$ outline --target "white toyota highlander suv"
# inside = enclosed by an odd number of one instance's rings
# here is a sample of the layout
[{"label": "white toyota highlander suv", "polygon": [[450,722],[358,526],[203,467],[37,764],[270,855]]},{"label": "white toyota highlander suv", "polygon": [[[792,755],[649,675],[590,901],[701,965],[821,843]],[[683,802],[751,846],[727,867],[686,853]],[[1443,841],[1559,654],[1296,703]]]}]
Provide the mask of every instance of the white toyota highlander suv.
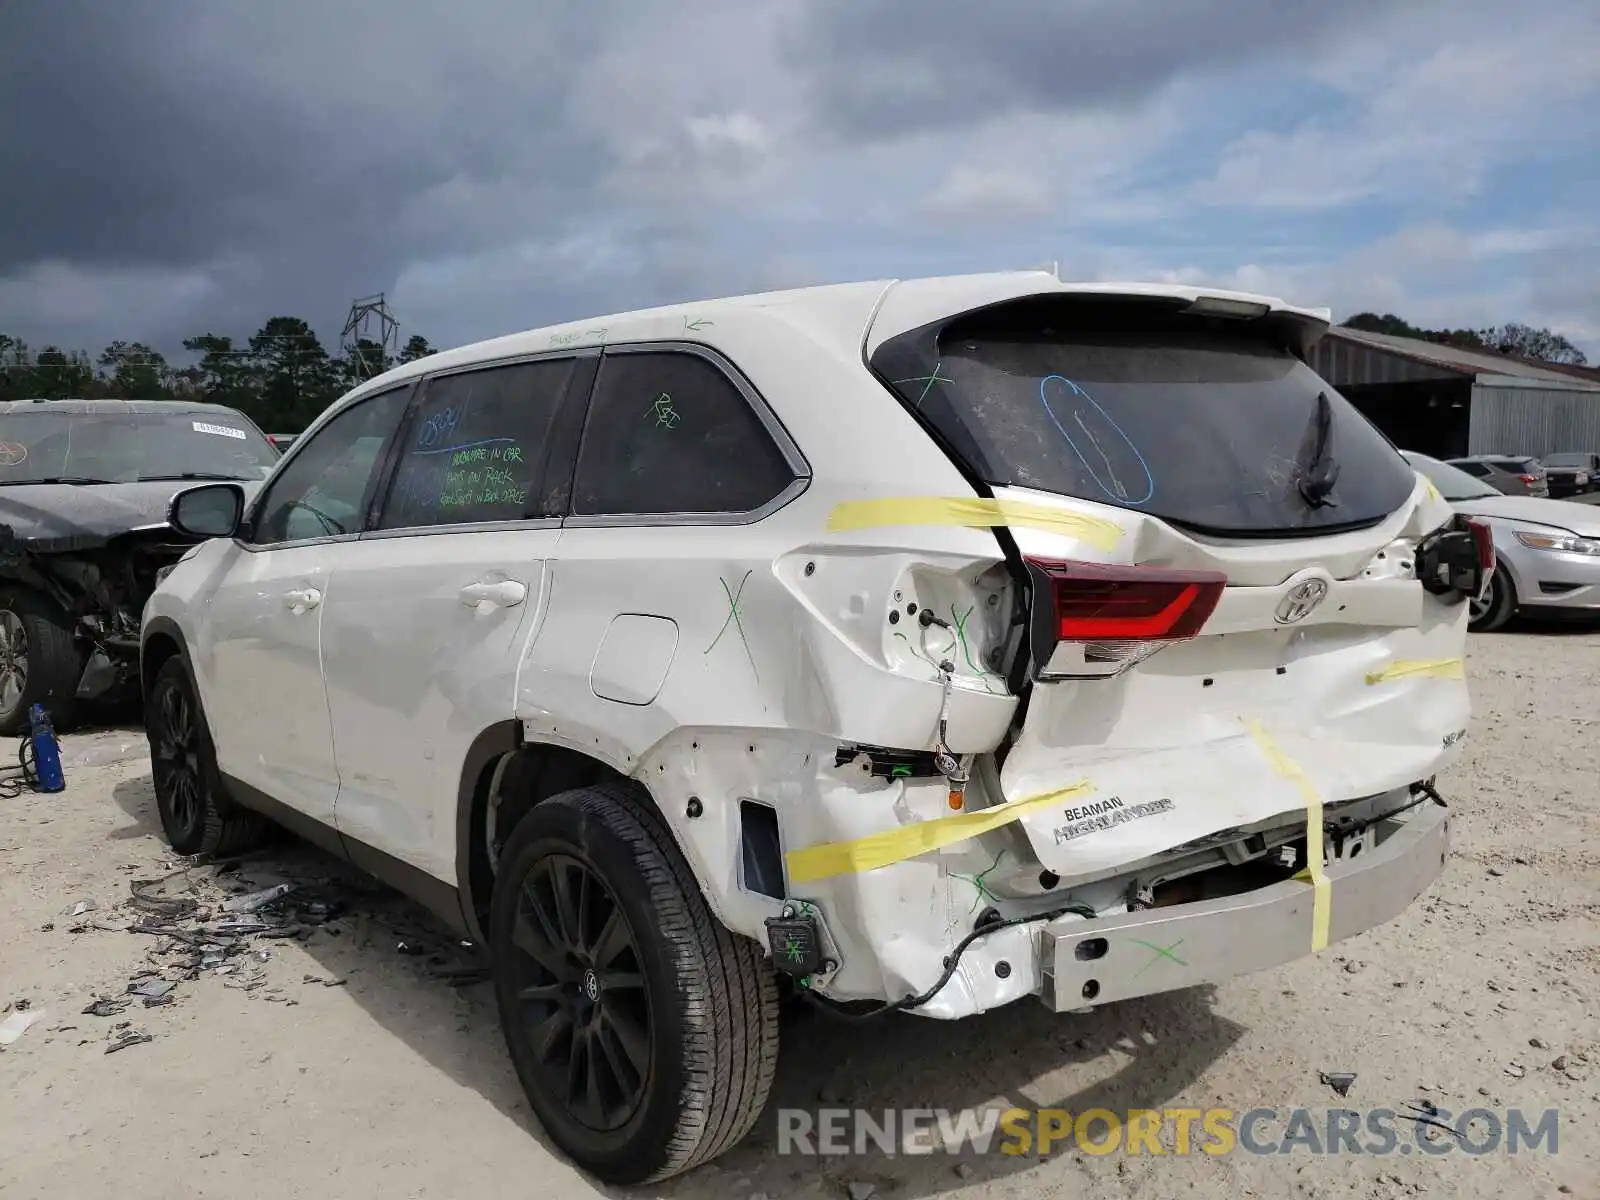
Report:
[{"label": "white toyota highlander suv", "polygon": [[1486,531],[1453,510],[1304,359],[1329,316],[1264,297],[1166,286],[1072,285],[1032,272],[833,286],[630,313],[502,338],[406,364],[352,391],[302,435],[248,505],[236,484],[200,485],[173,499],[171,524],[207,539],[166,577],[144,611],[141,659],[159,814],[177,852],[238,850],[269,818],[400,887],[488,948],[510,1056],[544,1129],[579,1164],[615,1183],[663,1178],[707,1161],[736,1143],[760,1114],[775,1070],[780,990],[843,1010],[959,1018],[1032,996],[1059,1012],[1215,981],[1285,962],[1397,916],[1438,875],[1448,849],[1447,813],[1430,781],[1459,750],[1470,712],[1462,664],[1469,598],[1482,596],[1494,566]]}]

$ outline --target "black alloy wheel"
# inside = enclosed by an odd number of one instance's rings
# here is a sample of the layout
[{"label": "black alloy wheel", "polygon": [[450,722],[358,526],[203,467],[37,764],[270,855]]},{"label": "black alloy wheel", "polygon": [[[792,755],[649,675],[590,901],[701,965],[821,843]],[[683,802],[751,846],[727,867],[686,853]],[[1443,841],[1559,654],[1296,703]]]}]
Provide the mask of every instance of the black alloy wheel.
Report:
[{"label": "black alloy wheel", "polygon": [[552,853],[535,861],[523,879],[510,939],[517,952],[511,961],[512,981],[539,1072],[549,1095],[561,1097],[573,1118],[595,1133],[620,1129],[639,1107],[650,1072],[652,1015],[634,933],[614,894],[589,864],[568,853]]},{"label": "black alloy wheel", "polygon": [[239,853],[261,841],[267,823],[254,813],[236,806],[225,794],[206,717],[183,659],[176,655],[165,662],[158,671],[145,703],[145,722],[152,763],[152,780],[162,829],[173,850],[180,855]]},{"label": "black alloy wheel", "polygon": [[146,720],[151,749],[152,777],[163,826],[170,842],[181,853],[194,853],[180,848],[197,842],[203,834],[205,802],[201,736],[193,697],[185,677],[179,680],[170,675],[159,681],[151,697],[151,710]]},{"label": "black alloy wheel", "polygon": [[633,781],[612,780],[556,794],[531,806],[509,833],[495,865],[488,929],[497,1006],[508,1051],[533,1113],[552,1142],[576,1164],[610,1184],[633,1185],[682,1173],[729,1150],[755,1125],[772,1084],[778,1053],[777,985],[757,943],[732,932],[716,919],[666,821],[643,788]]}]

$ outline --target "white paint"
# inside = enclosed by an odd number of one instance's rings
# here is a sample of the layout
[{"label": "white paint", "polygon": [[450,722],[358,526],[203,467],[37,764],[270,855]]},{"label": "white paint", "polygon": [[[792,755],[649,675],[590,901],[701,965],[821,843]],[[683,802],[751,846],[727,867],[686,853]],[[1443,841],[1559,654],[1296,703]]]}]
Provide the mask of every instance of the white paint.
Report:
[{"label": "white paint", "polygon": [[[790,888],[821,911],[841,965],[821,989],[838,998],[886,998],[926,990],[980,911],[1043,912],[1040,871],[1097,883],[1096,903],[1116,909],[1118,870],[1206,834],[1265,819],[1294,820],[1304,801],[1244,734],[1240,717],[1259,717],[1331,804],[1425,779],[1460,750],[1445,739],[1468,723],[1466,684],[1428,676],[1369,687],[1365,675],[1395,660],[1461,657],[1467,610],[1426,596],[1408,572],[1418,538],[1449,519],[1451,509],[1421,484],[1388,520],[1362,531],[1299,540],[1201,541],[1138,512],[1015,488],[1000,496],[1116,522],[1125,534],[1110,552],[1057,532],[1013,530],[1025,555],[1225,571],[1231,583],[1202,637],[1167,648],[1120,676],[1037,685],[1002,770],[994,758],[1019,705],[987,657],[1008,640],[1014,588],[993,532],[935,525],[827,533],[836,504],[879,497],[974,496],[962,475],[863,366],[862,346],[959,309],[1030,293],[1138,294],[1195,298],[1207,292],[1179,287],[1063,284],[1040,272],[954,279],[847,285],[630,313],[520,334],[409,363],[358,389],[351,398],[433,371],[570,346],[692,339],[715,348],[742,369],[806,457],[810,478],[796,498],[754,525],[512,528],[359,536],[250,553],[228,542],[209,542],[165,579],[146,609],[185,628],[224,770],[448,883],[456,883],[456,799],[465,751],[482,729],[514,717],[528,741],[576,749],[638,779],[653,795],[714,912],[730,929],[757,939],[781,904],[741,886],[738,802],[752,798],[777,811],[784,850],[863,836],[950,814],[945,780],[881,780],[834,756],[846,744],[934,750],[944,694],[935,663],[951,660],[948,748],[974,759],[967,809],[1091,782],[1089,792],[998,831],[910,862]],[[960,1017],[1039,990],[1033,930],[1023,926],[976,942],[926,1015]],[[1290,627],[1274,620],[1290,588],[1311,578],[1328,588],[1322,603]],[[1326,314],[1252,296],[1315,329]],[[917,619],[924,610],[963,622],[965,641]],[[1076,824],[1112,812],[1144,814],[1073,831]],[[322,603],[299,610],[284,597],[309,588]],[[336,404],[302,437],[314,439]]]},{"label": "white paint", "polygon": [[670,619],[638,614],[621,614],[614,618],[603,637],[590,672],[591,691],[602,699],[635,706],[651,704],[658,696],[673,662],[679,643],[678,625]]}]

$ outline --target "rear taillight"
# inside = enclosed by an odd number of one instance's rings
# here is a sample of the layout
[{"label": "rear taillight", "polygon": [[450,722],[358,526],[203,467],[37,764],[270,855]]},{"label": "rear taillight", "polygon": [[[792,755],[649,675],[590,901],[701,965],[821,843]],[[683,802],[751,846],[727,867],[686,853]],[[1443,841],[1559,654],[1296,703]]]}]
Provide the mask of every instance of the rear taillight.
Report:
[{"label": "rear taillight", "polygon": [[1491,529],[1486,522],[1457,514],[1450,523],[1426,537],[1419,543],[1415,563],[1416,577],[1426,591],[1443,597],[1450,594],[1477,598],[1485,595],[1496,563],[1496,558]]},{"label": "rear taillight", "polygon": [[1103,677],[1122,673],[1172,642],[1196,637],[1214,610],[1227,584],[1223,573],[1136,566],[1113,566],[1080,562],[1027,559],[1033,586],[1032,639],[1035,675],[1041,679]]},{"label": "rear taillight", "polygon": [[1539,482],[1539,476],[1531,474],[1522,474],[1518,478],[1526,484],[1533,484]]},{"label": "rear taillight", "polygon": [[1469,517],[1464,520],[1472,537],[1480,570],[1487,574],[1493,571],[1496,565],[1496,557],[1491,530],[1487,522]]}]

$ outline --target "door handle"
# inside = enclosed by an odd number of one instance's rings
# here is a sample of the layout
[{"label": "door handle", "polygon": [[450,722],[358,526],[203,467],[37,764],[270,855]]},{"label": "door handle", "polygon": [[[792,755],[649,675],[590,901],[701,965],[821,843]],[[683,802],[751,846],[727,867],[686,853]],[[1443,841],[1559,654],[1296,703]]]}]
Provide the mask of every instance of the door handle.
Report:
[{"label": "door handle", "polygon": [[314,587],[287,591],[283,597],[284,606],[297,615],[301,614],[318,606],[322,598],[322,593]]},{"label": "door handle", "polygon": [[481,606],[496,607],[512,607],[523,602],[527,592],[526,586],[516,580],[506,580],[493,583],[478,582],[464,586],[459,593],[461,603],[467,606],[477,608]]}]

